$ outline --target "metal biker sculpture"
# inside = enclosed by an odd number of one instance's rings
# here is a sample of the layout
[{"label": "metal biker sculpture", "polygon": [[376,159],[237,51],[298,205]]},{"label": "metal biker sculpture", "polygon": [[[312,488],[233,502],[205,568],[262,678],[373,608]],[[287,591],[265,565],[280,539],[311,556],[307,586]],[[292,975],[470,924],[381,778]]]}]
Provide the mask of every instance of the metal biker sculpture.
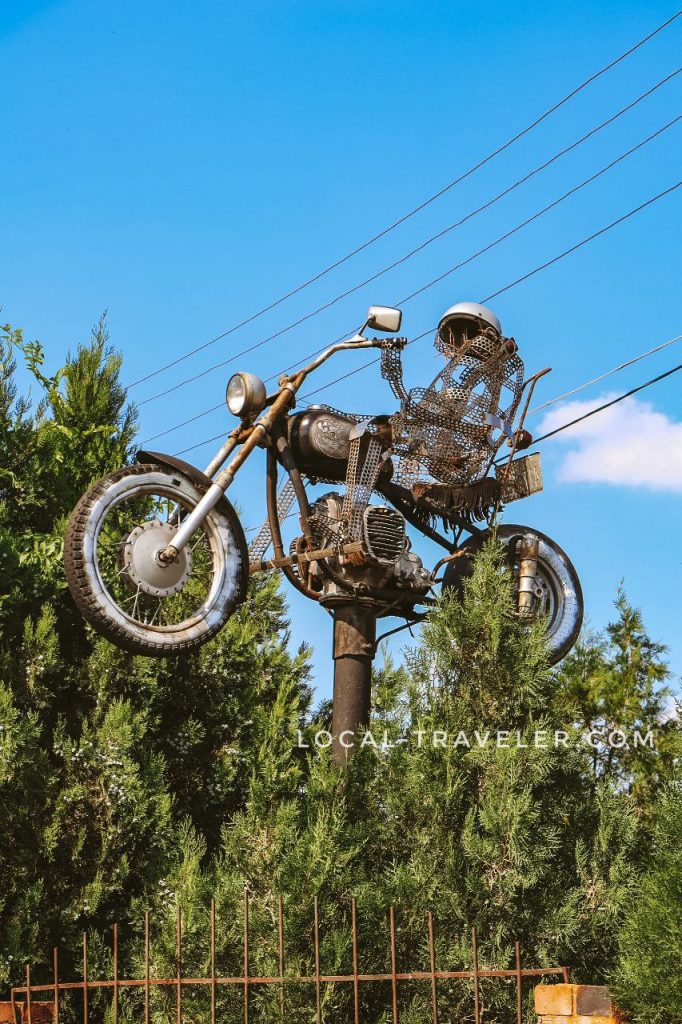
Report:
[{"label": "metal biker sculpture", "polygon": [[[278,568],[296,589],[332,612],[335,620],[335,728],[367,721],[369,710],[369,669],[375,649],[376,618],[392,614],[416,622],[431,601],[436,583],[459,589],[472,567],[472,556],[489,534],[491,521],[502,506],[542,489],[539,455],[515,458],[532,440],[523,425],[535,384],[548,369],[526,379],[515,341],[504,336],[495,314],[476,303],[459,303],[444,313],[434,341],[447,364],[427,388],[404,389],[401,361],[405,338],[367,339],[362,332],[367,327],[388,333],[400,330],[401,311],[371,306],[366,323],[352,340],[334,344],[301,370],[280,379],[278,390],[269,396],[262,381],[249,373],[234,374],[227,386],[227,408],[241,420],[204,472],[173,456],[140,450],[136,461],[96,483],[79,501],[68,524],[65,547],[66,575],[77,606],[90,624],[119,646],[142,655],[166,655],[196,647],[214,636],[245,599],[249,574]],[[557,662],[575,643],[583,618],[581,586],[571,562],[556,544],[536,529],[505,524],[497,528],[513,571],[518,615],[545,617],[552,661]],[[369,348],[381,348],[381,371],[401,405],[393,415],[358,416],[320,405],[295,412],[296,396],[307,377],[336,352]],[[240,521],[224,493],[256,447],[267,451],[267,520],[249,550]],[[407,522],[448,552],[430,572],[411,548],[406,529]],[[280,523],[296,501],[301,533],[285,552]],[[305,483],[342,486],[312,500]],[[495,460],[505,442],[509,458]],[[284,483],[278,491],[278,470],[284,470]],[[275,556],[264,559],[272,543]]]}]

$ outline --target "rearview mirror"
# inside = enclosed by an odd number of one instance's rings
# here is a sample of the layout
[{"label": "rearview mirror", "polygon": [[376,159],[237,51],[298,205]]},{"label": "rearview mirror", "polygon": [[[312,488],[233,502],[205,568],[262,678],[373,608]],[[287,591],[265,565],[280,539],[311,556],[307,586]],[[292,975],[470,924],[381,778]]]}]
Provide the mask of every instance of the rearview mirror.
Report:
[{"label": "rearview mirror", "polygon": [[391,333],[397,332],[400,328],[402,319],[402,313],[399,309],[381,306],[371,306],[368,311],[367,316],[367,326],[379,331]]}]

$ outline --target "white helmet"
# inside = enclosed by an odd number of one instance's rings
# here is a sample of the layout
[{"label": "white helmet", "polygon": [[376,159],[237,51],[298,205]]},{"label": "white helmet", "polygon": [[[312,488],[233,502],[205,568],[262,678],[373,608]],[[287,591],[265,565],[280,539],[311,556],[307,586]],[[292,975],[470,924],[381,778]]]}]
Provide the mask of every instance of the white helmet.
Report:
[{"label": "white helmet", "polygon": [[502,329],[500,321],[492,311],[483,305],[473,302],[459,302],[447,309],[439,323],[436,338],[436,348],[450,357],[470,347],[466,344],[482,333],[494,332],[498,339],[502,339]]}]

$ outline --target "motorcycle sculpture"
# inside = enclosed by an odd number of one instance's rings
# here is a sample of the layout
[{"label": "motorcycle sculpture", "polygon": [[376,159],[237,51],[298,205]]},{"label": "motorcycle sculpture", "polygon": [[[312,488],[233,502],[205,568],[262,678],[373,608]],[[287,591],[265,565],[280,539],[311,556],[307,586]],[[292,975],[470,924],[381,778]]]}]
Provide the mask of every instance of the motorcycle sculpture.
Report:
[{"label": "motorcycle sculpture", "polygon": [[[79,500],[68,525],[65,544],[66,576],[78,609],[96,629],[120,647],[141,655],[167,655],[197,647],[218,633],[246,597],[249,574],[279,569],[296,589],[334,613],[336,630],[351,634],[344,653],[356,661],[373,655],[375,618],[391,615],[418,622],[437,586],[460,588],[472,568],[472,556],[489,535],[494,515],[505,505],[542,489],[539,454],[515,458],[532,440],[523,425],[536,382],[548,369],[526,379],[515,341],[504,336],[495,314],[476,303],[458,303],[442,316],[435,345],[447,363],[429,387],[405,390],[402,377],[403,338],[366,338],[365,328],[392,334],[400,330],[401,311],[374,306],[356,337],[333,345],[302,369],[280,378],[278,390],[268,396],[264,383],[251,373],[236,373],[227,384],[226,407],[240,420],[204,472],[174,456],[140,450],[136,461],[99,481]],[[552,662],[560,660],[576,641],[583,615],[581,586],[572,563],[553,541],[533,528],[505,524],[497,528],[513,570],[517,614],[529,620],[540,615],[546,622]],[[337,352],[380,348],[381,372],[401,404],[395,414],[361,416],[318,405],[295,412],[296,396],[309,375]],[[226,493],[239,470],[256,448],[265,448],[267,521],[250,547]],[[410,545],[407,523],[445,549],[446,555],[429,572]],[[285,551],[280,522],[297,502],[301,534]],[[305,487],[323,483],[340,487],[313,498]],[[509,457],[495,459],[506,443]],[[279,470],[285,481],[278,491]]]}]

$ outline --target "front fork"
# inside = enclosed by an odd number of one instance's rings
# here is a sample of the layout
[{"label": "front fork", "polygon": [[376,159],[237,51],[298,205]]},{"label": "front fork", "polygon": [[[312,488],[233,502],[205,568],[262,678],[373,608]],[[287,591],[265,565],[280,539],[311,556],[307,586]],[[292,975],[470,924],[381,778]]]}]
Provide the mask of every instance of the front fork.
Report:
[{"label": "front fork", "polygon": [[[160,561],[166,564],[172,562],[186,545],[195,532],[201,527],[212,510],[220,502],[239,469],[257,446],[268,433],[278,418],[287,412],[295,397],[296,392],[302,381],[298,381],[299,374],[291,380],[283,384],[279,393],[268,410],[251,426],[240,450],[227,467],[215,477],[213,482],[195,508],[182,522],[173,537],[173,541],[158,557]],[[225,444],[208,466],[206,475],[212,476],[227,457],[238,445],[243,436],[243,425],[231,432]]]},{"label": "front fork", "polygon": [[519,543],[519,564],[517,602],[519,614],[523,617],[529,617],[533,614],[535,603],[535,595],[537,564],[539,552],[539,539],[531,535],[525,535]]}]

